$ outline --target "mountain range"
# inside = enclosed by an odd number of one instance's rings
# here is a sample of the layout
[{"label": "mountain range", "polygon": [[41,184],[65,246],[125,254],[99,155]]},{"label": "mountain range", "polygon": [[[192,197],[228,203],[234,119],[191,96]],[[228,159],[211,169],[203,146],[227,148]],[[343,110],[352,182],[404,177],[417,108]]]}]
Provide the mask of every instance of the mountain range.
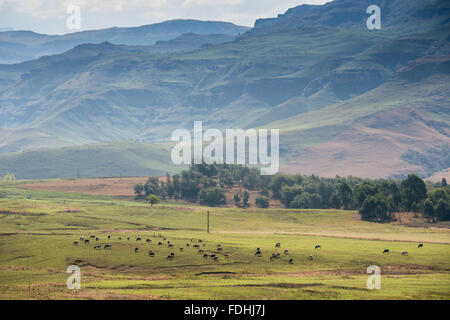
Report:
[{"label": "mountain range", "polygon": [[[175,31],[171,22],[158,24],[159,35],[144,41],[137,35],[127,36],[128,29],[111,35],[116,28],[61,36],[56,39],[19,42],[17,31],[0,32],[0,40],[19,45],[36,43],[38,57],[52,46],[58,51],[68,46],[70,50],[19,63],[0,65],[0,153],[0,172],[13,171],[18,178],[40,178],[75,175],[73,167],[51,173],[66,158],[62,153],[79,154],[73,150],[95,150],[114,149],[133,153],[115,171],[125,172],[136,163],[134,175],[147,174],[149,170],[168,170],[147,153],[137,152],[136,140],[156,150],[165,150],[172,131],[177,128],[192,129],[194,120],[203,120],[204,126],[218,128],[280,128],[282,171],[330,176],[339,175],[356,175],[364,177],[402,177],[413,171],[427,178],[450,167],[448,147],[450,131],[450,45],[450,5],[447,1],[425,0],[402,1],[336,0],[324,5],[301,5],[270,19],[258,19],[252,29],[214,22],[215,28]],[[366,8],[372,4],[380,5],[382,24],[381,30],[368,30]],[[103,162],[107,157],[99,157],[97,163],[95,159],[73,160],[81,166],[97,168],[88,175],[109,175]],[[33,158],[45,158],[47,170],[27,174]],[[58,157],[42,157],[50,152]],[[56,151],[40,150],[52,146]]]}]

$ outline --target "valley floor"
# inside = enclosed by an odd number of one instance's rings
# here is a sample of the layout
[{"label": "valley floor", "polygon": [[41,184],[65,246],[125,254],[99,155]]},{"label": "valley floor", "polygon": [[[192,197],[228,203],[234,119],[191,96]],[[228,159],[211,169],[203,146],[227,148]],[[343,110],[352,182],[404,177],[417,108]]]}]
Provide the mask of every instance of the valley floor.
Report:
[{"label": "valley floor", "polygon": [[[450,299],[450,230],[447,224],[430,225],[424,222],[419,225],[380,224],[361,221],[357,212],[334,210],[314,210],[209,208],[181,203],[165,203],[152,207],[144,203],[102,195],[72,194],[52,191],[24,189],[23,182],[0,182],[0,299],[446,299]],[[81,268],[81,290],[69,290],[66,286],[68,275],[66,270],[72,264]],[[381,290],[368,290],[366,283],[369,276],[366,271],[371,264],[381,268]],[[90,243],[73,246],[73,242],[93,234],[100,240],[90,239]],[[205,232],[207,209],[211,215],[210,233]],[[219,259],[204,258],[197,250],[205,250],[208,255],[215,254]],[[269,256],[280,251],[281,257],[270,261]],[[112,243],[112,250],[102,250],[106,243]],[[254,255],[257,247],[261,249],[261,258]],[[155,257],[149,257],[148,250],[155,252]],[[103,245],[101,250],[95,250],[94,245]],[[168,248],[167,239],[173,244],[174,248]],[[175,259],[166,259],[172,251]],[[280,248],[274,247],[277,242],[281,244]],[[418,243],[423,243],[423,248],[418,248]],[[382,254],[386,248],[391,252]],[[320,243],[321,249],[314,249]],[[218,243],[223,249],[219,252]]]}]

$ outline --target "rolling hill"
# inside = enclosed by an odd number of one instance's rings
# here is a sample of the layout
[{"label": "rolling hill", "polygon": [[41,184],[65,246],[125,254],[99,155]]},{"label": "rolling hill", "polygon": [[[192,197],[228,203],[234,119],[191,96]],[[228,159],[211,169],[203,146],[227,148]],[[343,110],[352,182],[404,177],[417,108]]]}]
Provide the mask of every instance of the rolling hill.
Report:
[{"label": "rolling hill", "polygon": [[[0,66],[0,127],[4,131],[21,130],[20,140],[5,134],[0,137],[0,151],[19,151],[54,141],[54,147],[93,144],[117,140],[136,140],[151,143],[167,141],[175,128],[192,128],[194,120],[203,120],[205,126],[223,129],[234,127],[269,127],[281,129],[282,170],[331,176],[352,174],[367,177],[399,177],[411,172],[429,176],[450,166],[446,150],[449,140],[449,72],[450,6],[444,1],[375,1],[337,0],[321,6],[303,5],[289,10],[276,18],[257,20],[253,29],[234,38],[192,48],[183,46],[199,37],[195,35],[185,35],[170,41],[172,48],[181,45],[184,51],[162,52],[155,48],[168,46],[168,42],[159,42],[151,46],[117,45],[108,42],[78,46],[64,53],[18,64]],[[379,4],[383,13],[382,30],[367,30],[365,23],[367,5]]]}]

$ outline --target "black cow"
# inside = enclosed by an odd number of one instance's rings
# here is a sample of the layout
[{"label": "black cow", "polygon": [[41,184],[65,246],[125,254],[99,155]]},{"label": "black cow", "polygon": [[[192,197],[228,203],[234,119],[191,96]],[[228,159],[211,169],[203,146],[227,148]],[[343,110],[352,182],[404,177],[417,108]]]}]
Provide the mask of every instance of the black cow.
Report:
[{"label": "black cow", "polygon": [[418,246],[418,248],[422,248],[423,246],[423,244],[421,242]]},{"label": "black cow", "polygon": [[134,251],[136,252],[134,253],[138,253],[139,252],[139,248],[137,246]]},{"label": "black cow", "polygon": [[275,247],[277,248],[281,247],[281,244],[280,243],[276,243]]},{"label": "black cow", "polygon": [[112,245],[110,244],[105,244],[104,249],[105,251],[106,249],[111,250],[112,249]]},{"label": "black cow", "polygon": [[316,245],[315,247],[316,251],[317,249],[321,249],[321,245]]},{"label": "black cow", "polygon": [[84,239],[84,244],[89,244],[89,240],[87,238],[85,241]]},{"label": "black cow", "polygon": [[142,240],[141,237],[137,237],[136,240],[137,241],[141,241]]},{"label": "black cow", "polygon": [[151,250],[149,250],[149,253],[148,253],[150,257],[154,257],[155,255],[155,253]]},{"label": "black cow", "polygon": [[94,245],[94,249],[98,249],[97,250],[101,249],[101,246],[100,245],[96,245],[95,247]]},{"label": "black cow", "polygon": [[289,260],[289,264],[293,264],[294,262],[292,258]]},{"label": "black cow", "polygon": [[403,251],[402,254],[403,256],[407,256],[408,254],[408,252],[407,251]]},{"label": "black cow", "polygon": [[78,246],[79,244],[79,242],[78,241],[74,241],[73,244],[73,246]]},{"label": "black cow", "polygon": [[383,253],[389,253],[390,252],[389,249],[384,249]]}]

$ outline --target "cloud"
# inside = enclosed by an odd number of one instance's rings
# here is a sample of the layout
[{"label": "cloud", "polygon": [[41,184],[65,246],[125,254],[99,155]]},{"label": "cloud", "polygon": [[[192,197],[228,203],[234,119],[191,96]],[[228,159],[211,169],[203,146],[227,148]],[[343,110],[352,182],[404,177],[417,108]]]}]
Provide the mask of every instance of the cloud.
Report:
[{"label": "cloud", "polygon": [[55,0],[0,0],[0,27],[12,27],[16,29],[25,29],[51,34],[68,32],[65,21],[68,15],[66,11],[68,5],[76,5],[80,7],[82,19],[82,29],[96,29],[114,26],[134,26],[159,22],[172,19],[190,19],[227,21],[242,25],[252,26],[256,18],[271,17],[284,12],[288,9],[305,3],[312,4],[322,4],[329,1],[325,0],[63,0],[59,1]]}]

